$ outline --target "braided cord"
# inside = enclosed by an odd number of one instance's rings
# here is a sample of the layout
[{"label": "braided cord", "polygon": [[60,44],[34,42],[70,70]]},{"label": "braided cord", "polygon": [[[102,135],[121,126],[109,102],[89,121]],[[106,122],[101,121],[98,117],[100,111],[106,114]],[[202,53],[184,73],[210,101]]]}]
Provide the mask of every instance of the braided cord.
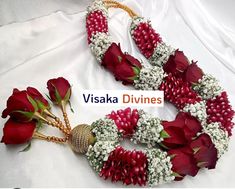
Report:
[{"label": "braided cord", "polygon": [[131,18],[136,17],[134,16],[138,16],[134,11],[127,6],[120,3],[116,1],[112,0],[104,0],[104,4],[105,3],[107,8],[119,8],[127,12]]}]

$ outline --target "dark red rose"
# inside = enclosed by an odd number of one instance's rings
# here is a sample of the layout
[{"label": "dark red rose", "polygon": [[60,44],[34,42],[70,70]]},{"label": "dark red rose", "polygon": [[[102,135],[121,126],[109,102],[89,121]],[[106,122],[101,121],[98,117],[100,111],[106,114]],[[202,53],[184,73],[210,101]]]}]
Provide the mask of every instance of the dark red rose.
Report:
[{"label": "dark red rose", "polygon": [[19,121],[25,122],[30,121],[32,120],[34,113],[38,110],[37,103],[26,93],[28,92],[24,90],[22,91],[17,90],[19,89],[14,89],[13,92],[13,94],[8,98],[7,103],[7,107],[2,113],[2,117],[5,118],[9,115],[10,116]]},{"label": "dark red rose", "polygon": [[182,73],[186,70],[189,65],[189,63],[188,59],[184,54],[182,51],[176,50],[174,55],[171,55],[168,60],[164,65],[163,67],[164,71],[168,73],[172,73],[174,75],[182,75]]},{"label": "dark red rose", "polygon": [[184,73],[184,77],[183,77],[185,81],[189,82],[189,83],[193,84],[197,83],[199,79],[201,79],[203,75],[203,70],[202,72],[201,67],[200,69],[194,61],[193,63],[189,65],[187,69]]},{"label": "dark red rose", "polygon": [[165,140],[161,143],[168,148],[175,148],[182,147],[186,145],[190,142],[191,142],[193,138],[197,136],[197,133],[201,131],[202,127],[200,123],[196,118],[192,116],[188,113],[183,112],[179,112],[177,115],[175,120],[173,121],[163,121],[162,124],[164,128],[164,130],[167,134],[168,136],[163,139]]},{"label": "dark red rose", "polygon": [[123,81],[123,84],[132,84],[139,74],[140,70],[142,67],[140,62],[136,59],[130,55],[126,53],[125,54],[121,51],[120,44],[118,46],[116,43],[112,43],[104,55],[102,62],[102,65],[112,72],[117,80],[119,80]]},{"label": "dark red rose", "polygon": [[3,130],[3,136],[1,142],[7,144],[20,144],[25,143],[30,140],[31,140],[32,137],[36,126],[36,122],[33,121],[25,123],[21,123],[17,122],[10,118],[5,124]]},{"label": "dark red rose", "polygon": [[173,149],[168,151],[168,155],[172,156],[171,157],[171,162],[173,166],[172,167],[172,171],[176,173],[176,177],[175,180],[182,180],[184,176],[188,175],[193,176],[195,176],[198,172],[199,168],[198,168],[196,160],[194,158],[193,154],[193,150],[188,147],[182,147],[184,148]]},{"label": "dark red rose", "polygon": [[120,60],[123,59],[124,59],[124,53],[121,51],[120,44],[117,45],[116,43],[112,43],[104,55],[102,62],[102,65],[112,72],[114,72],[115,66],[120,63]]},{"label": "dark red rose", "polygon": [[39,109],[43,111],[45,109],[50,109],[50,106],[48,102],[37,89],[32,87],[28,87],[27,90],[28,95],[30,96],[37,102]]},{"label": "dark red rose", "polygon": [[209,169],[214,169],[216,165],[217,159],[218,161],[217,154],[217,149],[216,149],[214,144],[213,144],[211,139],[210,136],[204,133],[205,134],[201,134],[198,138],[191,142],[190,146],[193,150],[194,152],[194,156],[196,160],[199,167],[205,167]]},{"label": "dark red rose", "polygon": [[64,78],[62,77],[61,77],[54,79],[50,79],[47,83],[47,89],[48,87],[50,97],[53,103],[60,105],[62,101],[65,102],[65,103],[69,101],[71,96],[71,86],[69,82]]}]

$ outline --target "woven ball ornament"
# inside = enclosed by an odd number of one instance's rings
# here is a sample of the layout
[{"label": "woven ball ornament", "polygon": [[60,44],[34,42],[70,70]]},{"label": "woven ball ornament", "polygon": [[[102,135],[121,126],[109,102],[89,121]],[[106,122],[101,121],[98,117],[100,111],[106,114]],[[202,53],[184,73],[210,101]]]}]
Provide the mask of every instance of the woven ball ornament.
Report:
[{"label": "woven ball ornament", "polygon": [[[152,27],[150,21],[139,16],[132,10],[128,7],[115,1],[107,0],[96,0],[87,8],[86,22],[87,34],[89,47],[99,63],[114,74],[116,80],[120,80],[125,85],[131,85],[138,90],[163,90],[165,100],[172,103],[179,111],[179,115],[177,115],[175,121],[169,122],[152,117],[142,111],[137,111],[135,119],[132,111],[126,110],[111,113],[108,117],[109,119],[100,120],[93,125],[93,132],[97,136],[97,141],[94,145],[89,147],[87,155],[92,167],[104,178],[111,178],[112,181],[121,181],[125,184],[135,184],[144,185],[148,183],[150,186],[169,182],[173,180],[182,180],[184,176],[188,175],[195,176],[199,168],[205,167],[209,169],[215,168],[215,163],[228,148],[229,138],[232,134],[234,112],[229,102],[227,94],[219,84],[217,79],[211,75],[204,73],[197,63],[188,59],[183,52],[168,45],[164,42],[160,36]],[[108,8],[120,8],[126,11],[131,18],[130,33],[138,49],[146,58],[150,64],[146,67],[133,57],[127,53],[123,53],[119,44],[114,43],[108,31]],[[136,143],[146,144],[148,148],[145,152],[139,151],[129,151],[122,148],[118,142],[120,138],[127,137]],[[177,127],[181,124],[189,125],[189,129],[183,137],[176,139],[179,144],[169,144],[169,137],[178,132],[176,128],[172,129],[167,128],[173,125]],[[190,154],[194,154],[192,158],[188,158],[188,164],[194,165],[194,160],[198,169],[191,166],[188,173],[184,173],[177,170],[177,162],[181,156],[188,156]],[[200,153],[207,153],[208,159],[204,161],[200,161]],[[199,122],[201,129],[192,126]],[[187,133],[190,130],[198,134],[194,135]],[[125,111],[130,112],[125,116]],[[207,148],[202,147],[207,143]],[[110,129],[108,132],[102,129]],[[186,139],[188,142],[181,142]],[[183,124],[182,120],[187,120]],[[114,123],[109,120],[114,120]]]}]

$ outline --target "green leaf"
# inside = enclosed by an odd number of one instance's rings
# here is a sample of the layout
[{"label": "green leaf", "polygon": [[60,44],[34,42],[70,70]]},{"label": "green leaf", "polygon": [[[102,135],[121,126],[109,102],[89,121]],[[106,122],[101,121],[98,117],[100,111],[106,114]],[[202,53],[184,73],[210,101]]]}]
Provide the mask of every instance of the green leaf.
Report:
[{"label": "green leaf", "polygon": [[26,117],[30,119],[32,119],[34,114],[33,112],[29,112],[18,110],[16,111],[12,111],[15,112],[20,113],[24,115]]},{"label": "green leaf", "polygon": [[38,111],[38,107],[37,103],[31,96],[27,95],[27,97],[30,102],[34,108],[35,112]]},{"label": "green leaf", "polygon": [[138,76],[132,76],[134,77],[130,77],[127,79],[132,80],[137,80],[138,78]]},{"label": "green leaf", "polygon": [[25,148],[18,152],[26,152],[30,150],[31,146],[31,142],[29,142]]},{"label": "green leaf", "polygon": [[184,177],[179,174],[175,172],[174,171],[172,175],[176,177]]},{"label": "green leaf", "polygon": [[160,146],[166,149],[170,149],[162,143],[159,143]]},{"label": "green leaf", "polygon": [[63,100],[66,102],[68,102],[70,98],[71,94],[71,87],[70,87],[67,92]]},{"label": "green leaf", "polygon": [[170,138],[170,135],[164,130],[163,129],[160,133],[161,138],[164,138],[162,139],[166,138]]},{"label": "green leaf", "polygon": [[118,58],[119,64],[122,60],[122,57],[120,56],[118,56]]},{"label": "green leaf", "polygon": [[40,110],[44,110],[48,108],[39,100],[36,100],[38,107]]},{"label": "green leaf", "polygon": [[62,99],[57,89],[55,87],[55,94],[56,100],[58,104],[62,101]]},{"label": "green leaf", "polygon": [[68,101],[70,108],[71,112],[74,113],[74,111],[71,104],[70,100]]},{"label": "green leaf", "polygon": [[36,127],[36,131],[40,130],[43,126],[43,124],[41,120],[38,120]]},{"label": "green leaf", "polygon": [[49,95],[47,94],[45,94],[46,96],[49,100],[49,101],[53,102],[52,101]]},{"label": "green leaf", "polygon": [[138,75],[139,75],[140,71],[141,70],[137,67],[132,67],[134,71],[135,74]]}]

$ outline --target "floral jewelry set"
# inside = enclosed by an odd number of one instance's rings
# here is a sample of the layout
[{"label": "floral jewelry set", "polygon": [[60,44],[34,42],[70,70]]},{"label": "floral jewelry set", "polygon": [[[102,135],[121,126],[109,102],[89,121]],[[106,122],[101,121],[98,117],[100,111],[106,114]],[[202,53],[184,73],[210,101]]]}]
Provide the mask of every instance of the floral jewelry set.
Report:
[{"label": "floral jewelry set", "polygon": [[[165,99],[177,107],[179,111],[174,121],[164,121],[141,110],[127,108],[123,110],[114,111],[89,125],[83,124],[71,129],[66,111],[66,106],[70,101],[71,87],[68,81],[63,78],[52,79],[47,82],[50,100],[62,109],[64,123],[50,111],[50,105],[37,89],[30,87],[22,91],[15,89],[7,102],[7,107],[2,114],[3,118],[10,117],[4,125],[2,142],[6,144],[19,144],[27,142],[34,138],[60,143],[68,143],[75,152],[84,153],[93,169],[103,178],[110,179],[114,182],[120,181],[127,185],[133,184],[154,186],[160,184],[182,180],[186,175],[195,176],[201,168],[214,169],[218,159],[227,151],[229,139],[232,134],[234,112],[230,104],[226,93],[212,75],[206,74],[198,67],[196,62],[190,61],[183,52],[173,48],[164,43],[159,35],[152,27],[150,22],[139,16],[128,7],[112,0],[96,0],[87,8],[86,24],[89,47],[99,63],[115,75],[116,80],[122,81],[126,85],[133,85],[136,90],[163,90]],[[113,43],[108,31],[108,8],[120,8],[126,11],[131,18],[130,33],[140,51],[150,63],[149,67],[144,66],[136,59],[127,53],[122,52],[119,44]],[[64,133],[64,137],[46,136],[39,131],[42,123],[50,125],[59,129]],[[119,142],[124,138],[128,138],[136,144],[146,144],[146,149],[142,151],[124,149]]]}]

